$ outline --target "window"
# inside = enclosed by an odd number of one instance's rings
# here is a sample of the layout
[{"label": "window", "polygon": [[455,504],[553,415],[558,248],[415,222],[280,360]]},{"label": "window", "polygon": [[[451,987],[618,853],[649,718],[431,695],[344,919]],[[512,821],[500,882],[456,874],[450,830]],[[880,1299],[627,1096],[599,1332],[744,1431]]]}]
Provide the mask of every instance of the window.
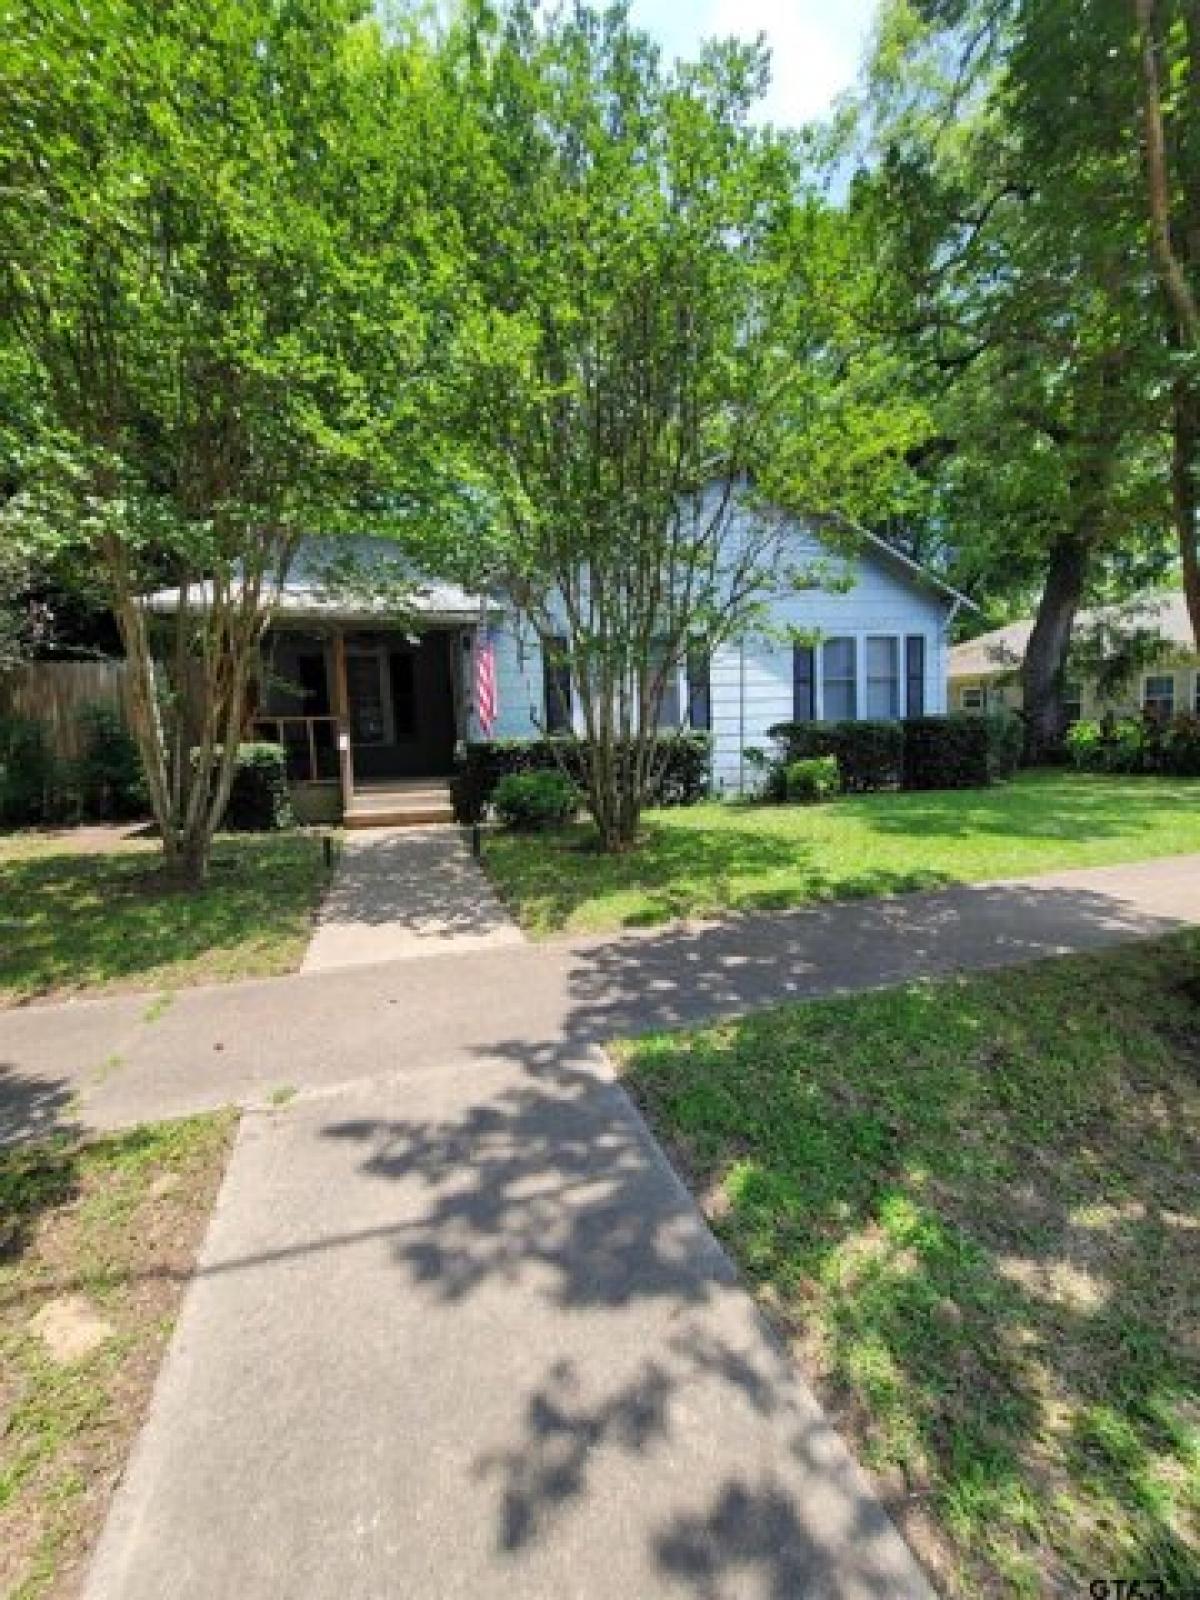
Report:
[{"label": "window", "polygon": [[911,717],[922,716],[925,710],[925,660],[926,640],[921,634],[907,637],[905,644],[906,714]]},{"label": "window", "polygon": [[550,734],[563,734],[572,732],[572,700],[570,670],[566,638],[556,638],[543,641],[543,680],[546,732]]},{"label": "window", "polygon": [[856,648],[854,638],[830,638],[824,642],[822,657],[823,687],[823,718],[827,721],[852,720],[857,716]]},{"label": "window", "polygon": [[1196,714],[1200,716],[1200,670],[1195,673],[1193,697],[1193,709]]},{"label": "window", "polygon": [[1143,709],[1149,715],[1159,717],[1170,717],[1174,710],[1174,676],[1170,674],[1153,674],[1145,676],[1143,692]]},{"label": "window", "polygon": [[1078,682],[1068,681],[1063,684],[1062,693],[1062,709],[1065,725],[1069,727],[1080,721],[1082,716],[1082,702],[1083,694],[1082,685]]},{"label": "window", "polygon": [[388,698],[383,671],[383,658],[378,651],[347,651],[345,659],[352,743],[363,745],[381,745],[389,742],[390,724]]},{"label": "window", "polygon": [[985,707],[984,689],[980,686],[961,687],[959,701],[962,711],[977,712],[982,712]]},{"label": "window", "polygon": [[711,731],[711,665],[708,650],[701,644],[694,642],[688,651],[686,664],[688,725],[695,731]]},{"label": "window", "polygon": [[662,673],[661,691],[657,721],[659,729],[677,729],[680,724],[680,676],[677,664],[667,662],[667,646],[660,643],[652,643],[649,655],[649,672],[646,685],[647,692],[652,693]]},{"label": "window", "polygon": [[870,719],[893,719],[899,715],[899,640],[890,636],[868,637],[866,644],[866,716]]},{"label": "window", "polygon": [[793,650],[793,720],[797,722],[807,722],[815,720],[815,652],[812,646],[796,644]]}]

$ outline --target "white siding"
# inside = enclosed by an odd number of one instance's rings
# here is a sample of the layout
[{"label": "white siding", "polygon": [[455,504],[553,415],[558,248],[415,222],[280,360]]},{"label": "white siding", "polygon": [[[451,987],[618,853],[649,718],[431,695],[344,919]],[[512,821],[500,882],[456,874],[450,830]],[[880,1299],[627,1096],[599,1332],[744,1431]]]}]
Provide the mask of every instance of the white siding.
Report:
[{"label": "white siding", "polygon": [[[771,597],[769,627],[756,635],[719,647],[711,662],[711,701],[715,783],[718,791],[735,792],[754,777],[741,758],[744,746],[768,747],[767,729],[793,716],[793,650],[789,640],[775,636],[778,629],[796,628],[826,636],[850,636],[856,640],[859,716],[866,704],[865,641],[869,634],[898,637],[902,710],[905,680],[904,638],[919,633],[925,640],[925,709],[932,713],[946,710],[947,645],[944,632],[951,602],[881,554],[867,551],[848,561],[831,557],[819,540],[799,525],[792,525],[786,543],[794,571],[804,572],[813,561],[851,573],[855,582],[844,592],[792,587]],[[534,737],[544,716],[541,650],[532,629],[509,619],[494,630],[500,708],[494,738]],[[817,711],[821,711],[821,684],[818,648]],[[472,738],[481,734],[472,715]]]},{"label": "white siding", "polygon": [[[925,638],[925,710],[931,714],[946,710],[946,626],[950,601],[872,551],[863,553],[847,565],[856,580],[844,593],[815,588],[777,594],[771,602],[771,629],[798,628],[824,637],[854,637],[858,678],[858,715],[862,717],[866,701],[866,638],[870,635],[890,635],[899,639],[902,710],[904,689],[904,639],[913,634]],[[769,748],[768,728],[793,717],[793,646],[786,638],[758,636],[731,642],[715,652],[712,667],[714,782],[718,791],[736,792],[753,781],[754,773],[741,759],[744,746]],[[825,553],[815,537],[797,528],[794,543],[796,561],[819,560]],[[823,711],[819,646],[816,667],[817,716]]]}]

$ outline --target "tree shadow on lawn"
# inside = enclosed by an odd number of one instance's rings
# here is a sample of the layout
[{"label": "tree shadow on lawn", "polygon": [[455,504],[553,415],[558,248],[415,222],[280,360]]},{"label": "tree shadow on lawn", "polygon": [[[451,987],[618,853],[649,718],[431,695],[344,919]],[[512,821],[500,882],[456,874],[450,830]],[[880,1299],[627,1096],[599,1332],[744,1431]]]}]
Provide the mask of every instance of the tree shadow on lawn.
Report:
[{"label": "tree shadow on lawn", "polygon": [[631,894],[637,903],[605,920],[627,928],[651,927],[680,918],[714,916],[722,913],[784,909],[800,903],[876,897],[932,889],[953,881],[951,874],[918,864],[899,869],[832,870],[822,862],[821,841],[756,828],[751,811],[733,825],[675,827],[651,820],[638,847],[624,855],[601,855],[594,834],[587,825],[537,837],[521,860],[515,857],[527,841],[504,841],[509,858],[492,877],[522,922],[542,930],[566,928],[581,909]]},{"label": "tree shadow on lawn", "polygon": [[19,999],[131,979],[167,968],[197,963],[203,976],[225,976],[236,952],[266,951],[305,930],[322,879],[320,845],[312,839],[218,840],[208,883],[195,892],[182,891],[167,883],[154,850],[41,854],[0,862],[0,998]]},{"label": "tree shadow on lawn", "polygon": [[[712,1196],[715,1225],[782,1330],[890,1486],[901,1524],[950,1592],[1069,1592],[1092,1577],[1117,1571],[1152,1576],[1185,1593],[1200,1576],[1194,1493],[1194,1398],[1200,1385],[1197,1173],[1200,1141],[1195,1083],[1200,1016],[1194,996],[1184,1055],[1174,1014],[1137,1046],[1112,1037],[1106,1057],[1085,1046],[1057,1072],[1019,1027],[1027,988],[1019,970],[1003,975],[1007,1014],[966,1015],[946,1053],[908,1071],[901,1043],[945,1028],[936,1013],[957,1004],[950,985],[871,999],[854,1037],[841,1031],[836,1011],[756,1019],[682,1047],[636,1049],[627,1082],[698,1192]],[[1061,1014],[1068,1017],[1067,989],[1090,979],[1083,962],[1064,972]],[[1162,963],[1196,961],[1195,942],[1165,946]]]}]

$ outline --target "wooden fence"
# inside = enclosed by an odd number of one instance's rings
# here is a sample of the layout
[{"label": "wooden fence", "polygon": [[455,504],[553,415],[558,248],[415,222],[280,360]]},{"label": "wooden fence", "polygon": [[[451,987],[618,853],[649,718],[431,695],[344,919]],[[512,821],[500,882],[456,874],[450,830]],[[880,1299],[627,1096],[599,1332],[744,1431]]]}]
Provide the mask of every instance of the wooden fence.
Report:
[{"label": "wooden fence", "polygon": [[47,729],[52,749],[60,758],[73,759],[81,754],[79,714],[87,706],[100,704],[117,711],[128,724],[126,663],[118,661],[66,662],[29,662],[0,675],[0,713],[12,713],[41,721]]}]

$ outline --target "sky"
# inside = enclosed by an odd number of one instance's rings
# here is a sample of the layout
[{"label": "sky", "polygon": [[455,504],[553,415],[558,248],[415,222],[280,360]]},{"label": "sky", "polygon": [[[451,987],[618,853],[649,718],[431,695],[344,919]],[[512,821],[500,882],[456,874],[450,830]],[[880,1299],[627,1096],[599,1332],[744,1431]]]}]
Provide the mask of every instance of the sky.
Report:
[{"label": "sky", "polygon": [[766,36],[773,55],[772,89],[762,111],[763,118],[782,125],[795,125],[827,112],[837,94],[853,85],[878,7],[878,0],[632,0],[632,18],[659,40],[668,56],[693,55],[701,39],[730,35],[752,41],[760,32]]}]

